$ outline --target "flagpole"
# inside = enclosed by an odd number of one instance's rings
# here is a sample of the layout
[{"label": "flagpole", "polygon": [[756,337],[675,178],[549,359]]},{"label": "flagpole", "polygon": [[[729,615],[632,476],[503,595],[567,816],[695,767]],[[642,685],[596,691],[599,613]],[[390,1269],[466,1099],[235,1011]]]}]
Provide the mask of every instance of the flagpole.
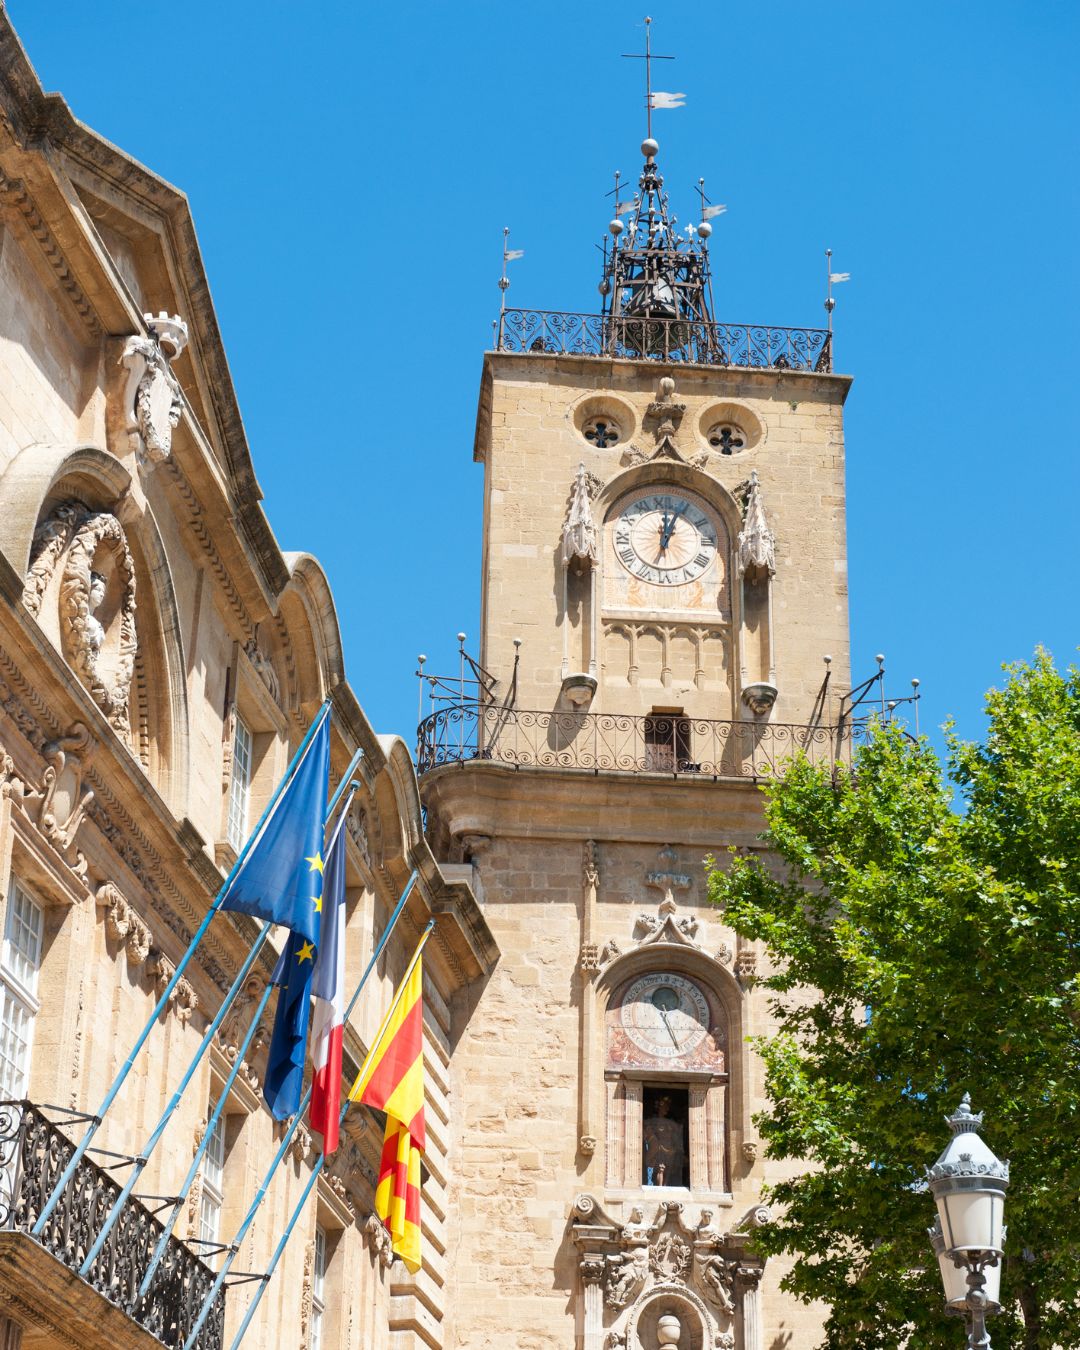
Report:
[{"label": "flagpole", "polygon": [[[262,1275],[254,1297],[230,1346],[230,1350],[237,1350],[245,1335],[303,1210],[326,1160],[326,1152],[321,1152],[286,1227],[272,1255],[268,1268]],[[384,1027],[389,1023],[406,990],[408,979],[436,922],[432,918],[426,926],[404,976],[399,983],[399,988],[392,1005],[384,1019]],[[381,1035],[369,1051],[354,1084],[362,1080],[372,1057],[381,1044]],[[343,1124],[352,1101],[348,1097],[340,1110],[339,1123]]]},{"label": "flagpole", "polygon": [[[247,1032],[236,1053],[235,1060],[223,1087],[170,1214],[166,1220],[153,1255],[139,1287],[137,1299],[143,1299],[148,1292],[155,1272],[163,1257],[175,1223],[193,1184],[203,1157],[209,1146],[216,1124],[224,1112],[229,1093],[241,1068],[247,1052],[275,986],[272,982],[268,982]],[[353,798],[360,785],[350,778],[362,757],[362,751],[357,751],[333,795],[327,810],[327,824],[331,819],[344,791],[349,792],[326,850],[328,856],[345,822]]]},{"label": "flagpole", "polygon": [[[184,1344],[183,1350],[192,1350],[207,1316],[262,1202],[277,1168],[287,1152],[294,1134],[309,1104],[312,1090],[309,1085],[249,1208],[228,1248],[225,1259],[212,1287],[204,1299],[197,1318]],[[386,944],[393,929],[418,878],[418,872],[413,870],[399,900],[343,1015],[343,1023],[347,1024],[367,980]]]},{"label": "flagpole", "polygon": [[83,1137],[56,1183],[31,1231],[33,1237],[40,1235],[80,1163],[103,1120],[125,1081],[159,1017],[168,1004],[178,983],[218,910],[219,905],[285,790],[297,773],[311,743],[331,709],[329,698],[324,703],[296,752],[283,778],[273,793],[255,828],[248,837],[230,871],[202,920],[126,1059],[107,1090]]}]

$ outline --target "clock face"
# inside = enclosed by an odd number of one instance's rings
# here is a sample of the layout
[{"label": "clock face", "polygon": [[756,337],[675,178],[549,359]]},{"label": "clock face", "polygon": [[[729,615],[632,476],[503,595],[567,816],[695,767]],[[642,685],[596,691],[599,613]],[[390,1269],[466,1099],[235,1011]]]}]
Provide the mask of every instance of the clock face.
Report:
[{"label": "clock face", "polygon": [[717,555],[717,530],[706,512],[686,497],[674,492],[657,492],[637,498],[623,508],[615,523],[614,541],[616,553],[625,568],[639,580],[658,586],[676,586],[695,581],[710,567]]},{"label": "clock face", "polygon": [[694,982],[682,976],[671,974],[649,974],[635,981],[628,991],[620,1008],[620,1021],[625,1034],[640,1049],[656,1058],[671,1059],[689,1054],[702,1042],[709,1030],[709,1008],[704,994]]}]

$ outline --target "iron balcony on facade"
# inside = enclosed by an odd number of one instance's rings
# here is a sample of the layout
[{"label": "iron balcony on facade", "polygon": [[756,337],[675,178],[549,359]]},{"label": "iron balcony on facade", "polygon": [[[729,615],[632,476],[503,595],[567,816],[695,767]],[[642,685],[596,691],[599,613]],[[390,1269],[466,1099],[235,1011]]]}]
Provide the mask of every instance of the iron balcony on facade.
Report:
[{"label": "iron balcony on facade", "polygon": [[865,727],[851,722],[836,726],[710,720],[680,715],[631,715],[561,711],[533,711],[475,702],[445,705],[422,722],[418,728],[417,769],[420,776],[444,765],[483,761],[509,766],[636,774],[661,774],[681,777],[755,779],[781,775],[790,759],[800,752],[813,763],[834,766],[849,763],[854,742],[862,736]]},{"label": "iron balcony on facade", "polygon": [[505,352],[568,355],[649,360],[723,367],[750,368],[832,373],[831,333],[827,329],[778,327],[765,325],[716,323],[681,317],[671,318],[558,312],[507,308],[500,315],[496,336],[496,350]]},{"label": "iron balcony on facade", "polygon": [[[87,1155],[80,1163],[37,1240],[29,1235],[76,1146],[46,1114],[63,1116],[74,1125],[87,1121],[87,1116],[62,1109],[9,1100],[0,1102],[0,1237],[5,1285],[10,1285],[16,1273],[32,1285],[36,1304],[50,1297],[62,1306],[61,1325],[73,1334],[84,1324],[99,1330],[85,1345],[138,1343],[128,1334],[109,1334],[106,1308],[75,1275],[120,1194],[121,1184]],[[183,1346],[214,1280],[214,1271],[182,1241],[172,1237],[145,1299],[139,1301],[137,1292],[164,1226],[146,1206],[132,1198],[124,1207],[88,1277],[88,1284],[118,1310],[112,1317],[128,1318],[166,1347]],[[224,1291],[218,1296],[196,1343],[198,1350],[220,1350],[223,1341]]]}]

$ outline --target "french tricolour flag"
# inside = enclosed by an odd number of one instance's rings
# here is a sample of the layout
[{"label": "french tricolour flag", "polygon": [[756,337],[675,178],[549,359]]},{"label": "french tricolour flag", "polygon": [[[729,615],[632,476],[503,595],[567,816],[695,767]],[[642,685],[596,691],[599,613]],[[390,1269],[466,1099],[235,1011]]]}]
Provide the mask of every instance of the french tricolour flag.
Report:
[{"label": "french tricolour flag", "polygon": [[339,827],[324,868],[323,882],[321,939],[312,984],[314,998],[311,1043],[314,1070],[310,1111],[311,1126],[323,1135],[325,1153],[329,1155],[338,1147],[341,1097],[345,961],[345,831]]}]

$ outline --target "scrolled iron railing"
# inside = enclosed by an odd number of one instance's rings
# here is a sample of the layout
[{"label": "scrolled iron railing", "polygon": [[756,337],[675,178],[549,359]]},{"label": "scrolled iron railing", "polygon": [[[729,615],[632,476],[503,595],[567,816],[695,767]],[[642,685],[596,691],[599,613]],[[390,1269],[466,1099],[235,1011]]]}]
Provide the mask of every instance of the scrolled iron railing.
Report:
[{"label": "scrolled iron railing", "polygon": [[769,325],[716,323],[683,319],[643,318],[519,309],[505,309],[500,316],[496,336],[496,350],[511,352],[596,356],[718,366],[807,371],[830,373],[832,369],[831,333],[826,329],[777,327]]},{"label": "scrolled iron railing", "polygon": [[[145,1301],[137,1300],[137,1290],[164,1226],[142,1203],[131,1198],[125,1206],[89,1276],[89,1283],[166,1346],[182,1346],[214,1281],[214,1271],[183,1242],[172,1237]],[[59,1108],[41,1108],[28,1101],[0,1100],[0,1228],[29,1233],[76,1147],[44,1111],[60,1112],[76,1123],[88,1118]],[[79,1268],[119,1195],[122,1186],[87,1156],[81,1161],[38,1239],[43,1247],[69,1268]],[[221,1350],[223,1343],[224,1293],[220,1294],[196,1342],[199,1350]]]},{"label": "scrolled iron railing", "polygon": [[854,745],[865,734],[862,724],[848,723],[844,727],[713,720],[682,716],[520,710],[475,703],[445,705],[422,722],[418,728],[417,769],[420,776],[443,765],[483,760],[510,766],[714,778],[762,778],[781,775],[791,758],[800,752],[814,763],[834,766],[849,763]]}]

